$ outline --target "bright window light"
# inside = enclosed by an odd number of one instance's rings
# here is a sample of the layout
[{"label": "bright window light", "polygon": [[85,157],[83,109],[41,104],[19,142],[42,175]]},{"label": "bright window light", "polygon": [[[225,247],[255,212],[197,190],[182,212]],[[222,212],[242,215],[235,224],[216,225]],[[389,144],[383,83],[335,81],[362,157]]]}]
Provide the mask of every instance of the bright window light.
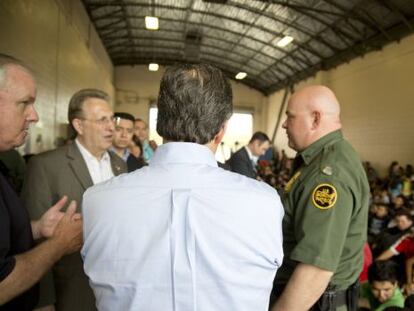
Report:
[{"label": "bright window light", "polygon": [[244,79],[247,75],[248,74],[244,72],[240,72],[234,77],[239,80]]},{"label": "bright window light", "polygon": [[[222,142],[218,148],[215,156],[217,161],[219,161],[223,163],[230,158],[231,154],[247,144],[249,141],[253,133],[253,114],[249,112],[235,112],[229,120],[227,126],[226,132]],[[150,107],[149,116],[149,138],[156,141],[159,146],[163,143],[162,137],[159,136],[156,130],[156,127],[158,111],[158,107]]]},{"label": "bright window light", "polygon": [[159,28],[159,21],[157,17],[146,16],[145,19],[145,21],[146,29],[153,30],[158,30]]},{"label": "bright window light", "polygon": [[280,40],[275,44],[280,47],[284,47],[291,43],[292,42],[294,38],[290,36],[286,36]]},{"label": "bright window light", "polygon": [[156,63],[150,63],[148,69],[149,67],[149,71],[158,71],[159,67],[160,66]]}]

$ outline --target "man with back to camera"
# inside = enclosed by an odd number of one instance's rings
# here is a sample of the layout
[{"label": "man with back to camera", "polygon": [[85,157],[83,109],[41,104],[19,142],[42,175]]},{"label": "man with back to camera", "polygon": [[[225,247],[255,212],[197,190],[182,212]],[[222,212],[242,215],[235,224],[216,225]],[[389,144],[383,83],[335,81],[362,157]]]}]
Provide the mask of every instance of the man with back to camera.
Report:
[{"label": "man with back to camera", "polygon": [[[68,118],[69,124],[77,135],[73,143],[32,157],[28,164],[25,181],[22,191],[22,197],[31,218],[36,219],[42,214],[47,206],[63,195],[66,195],[78,203],[78,212],[82,211],[82,196],[85,190],[94,184],[102,182],[127,171],[125,162],[111,151],[108,151],[112,144],[114,132],[114,117],[108,94],[98,89],[82,89],[74,94],[70,100],[68,110]],[[49,310],[54,308],[59,311],[84,311],[95,310],[95,299],[86,276],[83,271],[83,264],[79,253],[64,257],[54,266],[51,272],[42,281],[40,285],[40,294],[39,307],[47,306]]]},{"label": "man with back to camera", "polygon": [[283,264],[277,273],[271,299],[271,305],[276,301],[271,311],[322,310],[356,310],[358,290],[356,283],[362,267],[363,257],[363,248],[367,233],[367,225],[369,188],[366,175],[358,156],[352,147],[342,136],[339,103],[331,90],[323,86],[308,86],[294,93],[290,98],[287,109],[287,118],[283,124],[289,140],[289,146],[298,152],[293,165],[293,176],[286,185],[282,198],[285,210],[285,217],[283,221],[284,250],[285,256]]},{"label": "man with back to camera", "polygon": [[256,179],[257,177],[256,165],[257,161],[260,156],[265,154],[266,150],[270,147],[270,139],[265,133],[261,132],[255,132],[246,146],[240,149],[231,156],[227,163],[230,165],[232,171],[243,175],[252,178]]},{"label": "man with back to camera", "polygon": [[[46,271],[58,260],[64,255],[74,252],[80,249],[82,241],[82,222],[79,214],[75,214],[76,205],[73,201],[64,213],[60,212],[67,200],[66,196],[43,214],[38,221],[30,221],[26,211],[3,171],[0,171],[0,310],[21,311],[31,310],[35,307],[38,297],[38,289],[35,285]],[[33,75],[26,65],[18,60],[0,53],[0,152],[10,150],[23,144],[27,136],[29,126],[38,121],[38,115],[34,108],[34,104],[36,96],[36,85]],[[34,247],[33,240],[42,239],[46,240]]]},{"label": "man with back to camera", "polygon": [[82,250],[85,269],[96,297],[98,310],[134,310],[221,311],[236,310],[240,311],[267,310],[273,278],[283,258],[281,228],[283,209],[276,191],[266,184],[219,168],[214,156],[225,132],[227,122],[232,113],[232,93],[230,84],[221,71],[209,65],[203,64],[189,65],[185,64],[167,68],[161,82],[158,103],[158,115],[157,130],[166,143],[158,147],[148,166],[89,189],[84,196],[84,232],[85,244]]}]

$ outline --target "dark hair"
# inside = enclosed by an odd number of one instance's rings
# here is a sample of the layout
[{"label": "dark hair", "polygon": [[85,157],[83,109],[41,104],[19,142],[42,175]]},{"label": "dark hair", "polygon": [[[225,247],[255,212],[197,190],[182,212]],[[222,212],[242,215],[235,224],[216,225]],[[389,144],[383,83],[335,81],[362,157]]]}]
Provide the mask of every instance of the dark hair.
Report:
[{"label": "dark hair", "polygon": [[135,118],[135,122],[141,122],[145,124],[146,128],[148,127],[147,121],[146,123],[143,119],[139,118]]},{"label": "dark hair", "polygon": [[405,300],[405,305],[404,305],[407,311],[408,310],[413,310],[414,308],[414,294],[410,294],[412,295],[407,296]]},{"label": "dark hair", "polygon": [[413,221],[413,218],[411,214],[410,210],[406,209],[407,208],[403,208],[398,210],[397,210],[394,216],[394,218],[402,216],[406,216],[409,220]]},{"label": "dark hair", "polygon": [[182,64],[167,68],[161,80],[158,102],[158,112],[157,131],[165,140],[174,141],[192,142],[200,144],[205,144],[211,141],[220,130],[226,121],[231,117],[232,111],[232,91],[230,83],[220,70],[208,64]]},{"label": "dark hair", "polygon": [[132,122],[133,124],[135,121],[135,119],[133,115],[128,113],[122,112],[116,112],[115,114],[114,112],[114,117],[117,118],[128,120]]},{"label": "dark hair", "polygon": [[263,132],[262,132],[259,131],[254,133],[249,142],[250,143],[251,143],[256,140],[258,140],[262,143],[268,141],[270,142],[270,140],[268,136]]},{"label": "dark hair", "polygon": [[398,282],[397,281],[397,267],[396,263],[390,260],[386,260],[388,261],[376,261],[369,267],[368,272],[368,279],[371,284],[375,281],[379,282],[383,282],[388,281],[392,283]]},{"label": "dark hair", "polygon": [[139,138],[134,134],[132,137],[132,141],[136,146],[140,148],[141,152],[140,154],[140,158],[143,158],[143,147],[141,142]]},{"label": "dark hair", "polygon": [[70,125],[76,136],[76,132],[77,133],[72,124],[72,121],[77,118],[79,119],[83,117],[83,105],[86,100],[90,98],[96,98],[104,100],[109,103],[110,101],[110,96],[105,92],[101,90],[95,89],[82,89],[75,93],[71,98],[69,103],[68,112],[68,120]]}]

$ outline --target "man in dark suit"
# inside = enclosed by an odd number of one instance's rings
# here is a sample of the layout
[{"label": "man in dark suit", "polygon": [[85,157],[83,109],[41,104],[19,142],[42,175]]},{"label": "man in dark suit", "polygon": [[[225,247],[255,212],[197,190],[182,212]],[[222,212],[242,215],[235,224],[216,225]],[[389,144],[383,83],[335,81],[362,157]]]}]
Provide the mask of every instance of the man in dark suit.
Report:
[{"label": "man in dark suit", "polygon": [[[82,197],[85,190],[94,184],[101,182],[127,171],[125,162],[111,151],[107,151],[112,143],[114,131],[114,119],[109,97],[105,92],[94,89],[84,89],[73,95],[69,104],[68,115],[69,123],[77,135],[73,143],[32,157],[28,164],[25,181],[22,191],[22,197],[32,219],[37,219],[51,204],[64,195],[78,202],[78,211],[81,212],[82,206]],[[47,307],[43,310],[53,310],[53,303],[56,310],[80,311],[85,310],[95,310],[95,300],[86,276],[83,271],[83,264],[79,252],[68,256],[63,257],[53,268],[50,274],[42,280],[40,288],[40,298],[39,307]]]},{"label": "man in dark suit", "polygon": [[134,132],[134,124],[135,120],[134,116],[128,113],[124,112],[117,112],[114,114],[115,120],[115,129],[113,142],[111,151],[113,151],[127,163],[128,172],[131,172],[142,167],[145,163],[134,156],[129,150],[129,148],[132,143]]},{"label": "man in dark suit", "polygon": [[265,154],[266,150],[270,147],[270,139],[265,133],[261,132],[255,132],[247,145],[239,150],[231,156],[227,163],[230,165],[232,171],[246,176],[252,178],[257,179],[257,172],[255,167],[258,159],[261,155]]}]

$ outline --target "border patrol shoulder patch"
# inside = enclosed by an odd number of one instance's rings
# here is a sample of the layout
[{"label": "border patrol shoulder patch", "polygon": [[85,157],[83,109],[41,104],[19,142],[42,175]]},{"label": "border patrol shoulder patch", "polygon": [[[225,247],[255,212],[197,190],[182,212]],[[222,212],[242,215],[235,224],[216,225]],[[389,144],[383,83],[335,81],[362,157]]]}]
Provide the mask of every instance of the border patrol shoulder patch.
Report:
[{"label": "border patrol shoulder patch", "polygon": [[316,186],[312,194],[312,201],[313,203],[318,209],[325,210],[332,208],[335,204],[337,200],[337,192],[336,188],[332,185],[327,183],[323,183]]}]

